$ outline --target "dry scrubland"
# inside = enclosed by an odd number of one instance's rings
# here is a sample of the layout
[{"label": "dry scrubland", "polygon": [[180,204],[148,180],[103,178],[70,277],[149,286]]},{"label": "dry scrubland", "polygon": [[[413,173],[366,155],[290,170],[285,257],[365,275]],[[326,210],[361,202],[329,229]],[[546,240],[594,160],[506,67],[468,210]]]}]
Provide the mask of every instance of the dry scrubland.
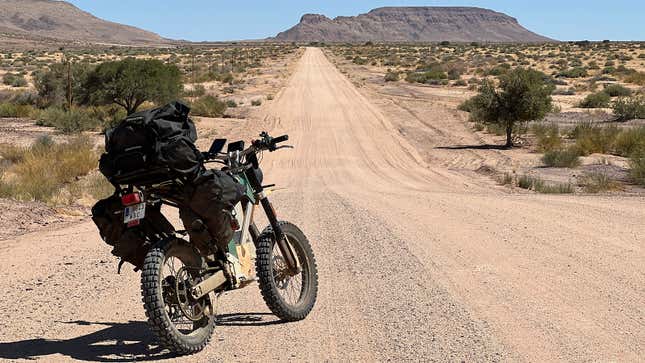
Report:
[{"label": "dry scrubland", "polygon": [[[645,132],[643,90],[645,83],[645,47],[642,43],[586,42],[534,45],[444,44],[411,45],[379,44],[321,46],[327,55],[360,90],[383,111],[426,160],[475,177],[487,176],[515,191],[517,187],[543,193],[642,193],[645,180]],[[119,105],[96,101],[85,88],[87,76],[103,63],[128,59],[153,59],[177,68],[181,90],[175,95],[192,105],[194,114],[210,126],[199,137],[210,138],[227,132],[253,115],[258,106],[269,103],[285,83],[305,48],[296,45],[252,44],[230,44],[173,49],[100,48],[83,49],[71,48],[3,51],[0,57],[0,197],[5,199],[5,221],[17,220],[28,211],[37,211],[42,215],[76,214],[110,191],[110,187],[95,169],[102,142],[102,131],[125,116],[125,109]],[[511,70],[519,67],[539,70],[553,87],[553,108],[545,120],[517,124],[512,131],[516,148],[502,149],[504,128],[470,119],[465,101],[475,95],[485,81],[496,83]],[[165,100],[163,95],[144,101],[138,109],[154,106]],[[53,164],[66,166],[56,170],[47,167]]]},{"label": "dry scrubland", "polygon": [[[501,184],[546,193],[587,193],[610,192],[642,193],[645,180],[645,43],[585,42],[529,45],[480,44],[384,45],[367,43],[361,46],[338,45],[326,47],[326,53],[352,82],[386,111],[397,124],[400,133],[412,140],[430,162],[437,162],[456,170],[490,175]],[[485,124],[469,117],[467,100],[474,96],[486,81],[498,85],[500,79],[516,68],[534,69],[544,73],[545,82],[552,86],[552,110],[541,120],[516,124],[513,129],[514,149],[497,148],[503,144],[504,128],[494,124]]]},{"label": "dry scrubland", "polygon": [[[218,125],[210,128],[209,134],[200,137],[213,138],[215,134],[245,122],[262,104],[270,102],[287,79],[292,65],[303,52],[296,46],[259,45],[224,45],[171,49],[143,49],[121,48],[97,49],[67,49],[0,52],[0,172],[0,193],[5,211],[0,218],[3,222],[14,223],[36,210],[41,217],[58,214],[77,215],[97,199],[111,192],[111,187],[96,170],[103,140],[102,131],[127,115],[126,110],[121,106],[107,102],[93,102],[84,89],[88,73],[105,62],[129,59],[154,59],[178,68],[179,92],[147,100],[138,107],[144,109],[174,98],[180,98],[191,105],[197,121]],[[67,84],[71,84],[72,101],[70,106]],[[8,235],[17,231],[9,228]],[[32,225],[28,224],[23,229],[31,229]]]}]

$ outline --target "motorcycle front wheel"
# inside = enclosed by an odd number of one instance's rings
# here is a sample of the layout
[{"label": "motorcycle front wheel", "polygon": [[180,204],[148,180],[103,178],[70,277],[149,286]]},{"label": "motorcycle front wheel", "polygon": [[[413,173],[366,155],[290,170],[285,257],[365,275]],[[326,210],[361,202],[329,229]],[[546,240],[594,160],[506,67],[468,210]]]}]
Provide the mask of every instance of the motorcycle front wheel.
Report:
[{"label": "motorcycle front wheel", "polygon": [[304,319],[313,308],[317,298],[318,278],[316,262],[310,243],[302,231],[296,226],[288,222],[279,222],[284,234],[298,261],[299,269],[298,273],[294,274],[289,273],[283,256],[275,241],[275,237],[271,227],[267,227],[259,237],[256,246],[256,272],[263,299],[271,311],[283,321],[296,321]]}]

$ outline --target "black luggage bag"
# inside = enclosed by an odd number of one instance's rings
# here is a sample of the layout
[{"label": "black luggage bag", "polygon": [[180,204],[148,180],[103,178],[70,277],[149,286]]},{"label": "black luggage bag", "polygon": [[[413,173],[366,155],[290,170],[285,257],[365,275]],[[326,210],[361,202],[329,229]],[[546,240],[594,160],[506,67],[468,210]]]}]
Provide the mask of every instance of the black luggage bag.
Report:
[{"label": "black luggage bag", "polygon": [[194,123],[188,116],[190,108],[180,102],[173,102],[165,106],[132,114],[115,127],[107,131],[105,137],[105,146],[106,152],[100,157],[99,168],[112,184],[150,185],[180,177],[185,177],[190,180],[196,177],[201,168],[202,153],[193,145],[197,138],[197,133]]}]

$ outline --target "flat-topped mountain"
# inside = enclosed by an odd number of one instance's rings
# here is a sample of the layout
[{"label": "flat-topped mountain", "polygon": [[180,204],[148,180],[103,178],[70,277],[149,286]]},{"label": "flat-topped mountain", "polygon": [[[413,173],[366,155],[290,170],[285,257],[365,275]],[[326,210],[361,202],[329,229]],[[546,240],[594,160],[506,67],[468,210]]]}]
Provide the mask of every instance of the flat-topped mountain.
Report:
[{"label": "flat-topped mountain", "polygon": [[100,19],[87,12],[83,11],[71,4],[64,1],[44,0],[0,0],[0,32],[18,34],[33,37],[38,37],[111,44],[160,44],[168,41],[154,33],[137,28]]},{"label": "flat-topped mountain", "polygon": [[505,14],[486,9],[471,7],[385,7],[372,10],[365,14],[347,17],[343,16],[332,19],[320,14],[307,14],[302,17],[300,23],[290,29],[280,33],[272,39],[282,41],[360,42],[371,41],[398,42],[425,42],[444,41],[467,42],[545,42],[553,40],[532,32],[520,25],[516,19]]}]

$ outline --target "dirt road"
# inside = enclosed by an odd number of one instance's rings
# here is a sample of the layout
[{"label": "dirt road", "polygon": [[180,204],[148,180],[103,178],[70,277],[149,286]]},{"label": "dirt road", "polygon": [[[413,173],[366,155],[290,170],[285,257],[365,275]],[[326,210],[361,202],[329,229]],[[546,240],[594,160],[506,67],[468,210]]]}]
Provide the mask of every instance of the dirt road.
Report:
[{"label": "dirt road", "polygon": [[[312,242],[319,261],[320,275],[319,302],[309,318],[301,323],[282,324],[269,314],[255,286],[229,294],[221,299],[222,321],[208,350],[184,361],[338,360],[343,361],[407,360],[466,361],[637,361],[645,359],[645,199],[634,198],[569,196],[511,195],[484,179],[473,179],[439,166],[428,165],[382,114],[316,49],[307,49],[287,87],[263,111],[267,117],[247,127],[289,133],[296,150],[264,155],[265,179],[287,188],[273,196],[279,215],[302,226]],[[121,361],[169,358],[156,348],[146,328],[138,287],[138,274],[128,271],[116,277],[114,260],[89,221],[71,227],[26,235],[0,242],[0,259],[4,261],[0,276],[0,358],[8,359],[87,360]]]}]

